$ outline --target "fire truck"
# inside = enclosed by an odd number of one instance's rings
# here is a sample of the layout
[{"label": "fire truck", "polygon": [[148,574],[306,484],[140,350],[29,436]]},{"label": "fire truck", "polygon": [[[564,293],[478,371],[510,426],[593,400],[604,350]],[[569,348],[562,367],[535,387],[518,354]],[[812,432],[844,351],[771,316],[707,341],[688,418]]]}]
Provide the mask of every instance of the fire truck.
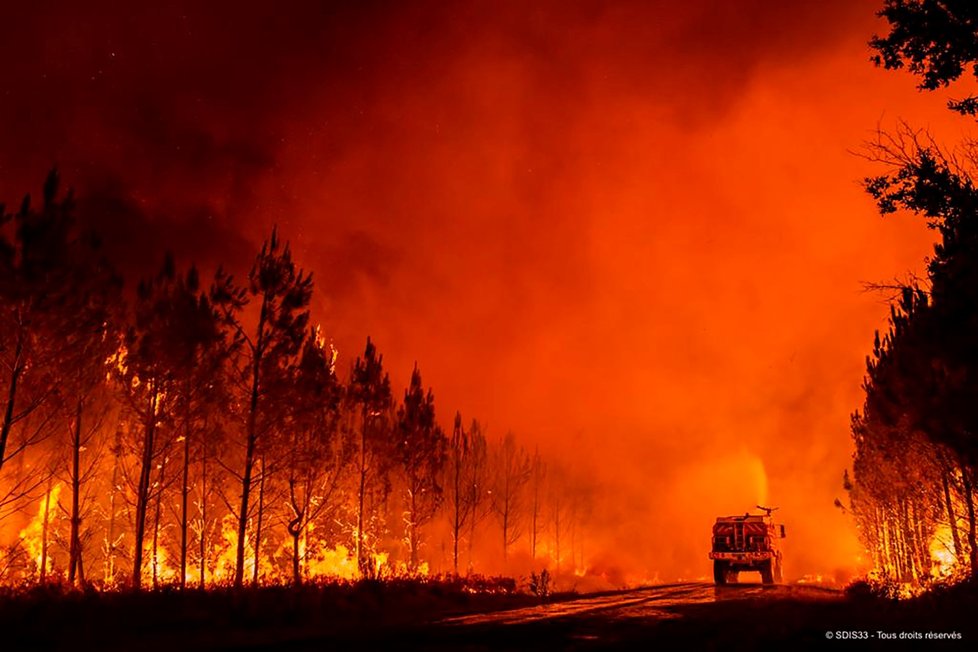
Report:
[{"label": "fire truck", "polygon": [[736,581],[740,571],[758,571],[764,584],[782,583],[782,562],[781,539],[785,537],[784,524],[774,524],[772,514],[777,508],[758,507],[764,514],[745,514],[741,516],[718,517],[713,527],[712,549],[708,557],[713,560],[715,585],[723,585]]}]

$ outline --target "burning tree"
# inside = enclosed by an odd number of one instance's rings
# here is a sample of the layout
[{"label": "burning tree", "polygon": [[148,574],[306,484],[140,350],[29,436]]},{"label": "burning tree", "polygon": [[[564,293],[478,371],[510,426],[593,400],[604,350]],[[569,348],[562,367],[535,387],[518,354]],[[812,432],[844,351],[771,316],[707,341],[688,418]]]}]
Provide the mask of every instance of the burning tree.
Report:
[{"label": "burning tree", "polygon": [[372,576],[376,571],[371,558],[365,547],[365,529],[369,523],[366,511],[368,496],[376,492],[385,497],[389,487],[388,474],[395,448],[390,426],[391,392],[389,378],[383,367],[383,357],[368,337],[363,358],[358,357],[352,370],[348,395],[352,418],[358,420],[358,449],[355,455],[356,490],[356,515],[355,546],[357,567],[361,576]]},{"label": "burning tree", "polygon": [[462,487],[464,499],[469,505],[470,514],[468,518],[469,533],[468,542],[468,564],[470,573],[474,565],[473,548],[476,536],[476,529],[492,512],[492,476],[490,467],[489,448],[482,426],[478,420],[473,419],[468,432],[468,453],[465,465],[467,473],[463,475],[464,480]]},{"label": "burning tree", "polygon": [[[197,270],[192,266],[184,276],[178,277],[169,298],[174,356],[171,365],[173,373],[172,386],[176,442],[182,445],[179,501],[179,584],[182,588],[187,582],[190,518],[191,473],[195,462],[200,465],[200,481],[205,495],[199,510],[201,519],[206,519],[206,463],[212,445],[208,440],[217,434],[214,426],[216,409],[228,400],[224,373],[226,361],[233,350],[233,340],[225,330],[220,310],[201,287]],[[220,292],[211,291],[213,296],[222,296]],[[201,583],[206,572],[201,569]]]},{"label": "burning tree", "polygon": [[[248,286],[243,290],[236,290],[227,285],[220,295],[226,321],[233,326],[242,345],[236,349],[237,375],[244,393],[242,398],[244,451],[236,546],[234,585],[240,588],[244,578],[246,537],[253,508],[256,521],[254,532],[254,582],[258,579],[264,505],[264,493],[268,470],[265,458],[266,440],[276,434],[276,427],[282,420],[287,406],[266,399],[275,386],[286,382],[287,369],[301,349],[309,321],[309,307],[313,286],[311,277],[295,266],[288,244],[282,245],[274,229],[271,236],[263,245],[248,276]],[[250,334],[240,319],[240,310],[250,304],[256,304],[258,312],[255,325]],[[256,463],[259,463],[257,510],[251,502]]]},{"label": "burning tree", "polygon": [[515,436],[510,432],[498,443],[493,456],[493,474],[491,500],[492,510],[500,526],[502,538],[502,547],[504,560],[508,559],[509,549],[522,535],[525,522],[525,497],[524,493],[532,472],[531,462],[525,450],[516,443]]},{"label": "burning tree", "polygon": [[[978,548],[976,544],[975,485],[978,462],[978,416],[973,399],[978,386],[978,341],[974,335],[978,326],[978,190],[974,184],[978,161],[973,141],[947,151],[927,135],[903,125],[896,134],[882,133],[869,147],[868,157],[886,166],[886,172],[865,182],[883,215],[903,210],[922,216],[941,237],[928,264],[925,283],[906,283],[891,311],[889,331],[882,337],[877,332],[872,355],[868,357],[863,412],[853,415],[852,430],[856,446],[852,477],[844,478],[853,513],[881,574],[902,582],[921,582],[932,576],[942,576],[965,561],[970,575],[978,574]],[[978,35],[972,27],[978,14],[968,3],[936,3],[913,0],[888,0],[880,14],[891,23],[891,33],[871,40],[876,64],[891,68],[905,67],[922,78],[919,88],[926,91],[944,87],[960,77],[968,66],[978,77]],[[975,116],[978,102],[973,96],[948,102],[952,111]],[[960,535],[964,517],[965,542]]]},{"label": "burning tree", "polygon": [[74,303],[71,261],[76,261],[82,247],[90,244],[73,238],[73,195],[58,200],[59,176],[53,169],[44,184],[42,208],[38,211],[32,208],[30,195],[25,196],[17,214],[8,213],[0,204],[0,397],[0,510],[0,517],[17,507],[20,500],[47,484],[53,465],[33,463],[33,470],[26,469],[24,456],[53,433],[58,424],[58,406],[54,404],[59,384],[59,359],[65,352],[61,335],[73,318],[68,307]]},{"label": "burning tree", "polygon": [[353,451],[347,433],[342,427],[340,411],[343,397],[343,389],[335,373],[336,350],[326,346],[318,331],[314,330],[307,338],[293,380],[291,396],[282,397],[291,404],[286,471],[288,489],[287,506],[287,531],[292,540],[292,580],[297,585],[302,583],[300,568],[301,549],[300,541],[305,535],[307,549],[309,526],[322,516],[336,509],[333,499],[339,488],[341,476]]},{"label": "burning tree", "polygon": [[71,269],[69,280],[62,289],[64,299],[61,305],[63,327],[60,332],[61,352],[58,357],[61,380],[56,389],[62,411],[61,420],[67,427],[68,458],[66,479],[71,491],[68,578],[69,583],[84,583],[83,538],[82,522],[96,504],[96,493],[88,487],[91,480],[97,479],[102,459],[106,451],[105,439],[99,436],[108,416],[118,408],[108,385],[107,361],[117,352],[120,334],[121,280],[97,251],[92,240],[83,241],[72,247],[65,262]]},{"label": "burning tree", "polygon": [[444,475],[453,550],[452,555],[453,573],[459,575],[459,545],[462,534],[468,523],[477,521],[479,516],[478,511],[481,495],[485,490],[481,480],[485,467],[485,442],[481,435],[478,422],[474,422],[468,432],[463,428],[461,415],[458,411],[455,417],[452,435],[449,441]]},{"label": "burning tree", "polygon": [[[457,413],[450,441],[437,421],[434,395],[415,366],[402,402],[395,406],[383,359],[370,339],[344,379],[337,372],[337,353],[308,322],[313,286],[274,231],[261,249],[243,288],[220,267],[206,289],[194,267],[180,269],[169,255],[158,273],[138,284],[129,297],[96,243],[73,222],[71,195],[59,200],[57,175],[50,175],[39,210],[25,200],[18,214],[0,213],[0,518],[16,510],[30,522],[5,530],[0,555],[0,582],[62,582],[101,588],[230,583],[241,587],[247,572],[253,582],[300,582],[315,576],[373,577],[406,572],[424,574],[430,562],[449,562],[449,553],[423,544],[430,532],[451,533],[450,565],[458,575],[463,539],[468,539],[468,570],[476,566],[476,531],[495,513],[506,556],[526,528],[531,460],[512,433],[491,447],[477,419],[466,429]],[[561,504],[559,523],[542,490],[543,456],[535,456],[531,554],[551,521],[562,540],[575,521],[569,502]],[[390,526],[399,512],[404,528]]]},{"label": "burning tree", "polygon": [[134,524],[132,586],[138,590],[142,585],[145,530],[147,516],[154,490],[162,492],[165,454],[169,443],[165,438],[170,434],[163,427],[168,418],[170,387],[172,383],[172,356],[177,352],[172,345],[172,322],[161,317],[168,314],[176,274],[172,258],[168,256],[158,277],[139,284],[131,322],[125,334],[124,344],[116,359],[115,370],[127,400],[128,414],[139,424],[138,428],[129,427],[133,437],[132,445],[137,461],[138,476],[135,482],[135,520]]},{"label": "burning tree", "polygon": [[434,396],[430,388],[426,394],[423,389],[420,371],[415,363],[410,383],[397,416],[397,456],[405,479],[406,505],[405,519],[406,535],[410,551],[409,571],[414,572],[418,567],[418,553],[421,540],[421,528],[434,517],[441,503],[442,491],[439,479],[446,455],[446,443],[444,435],[435,420]]},{"label": "burning tree", "polygon": [[[77,227],[72,193],[59,197],[59,174],[53,169],[45,182],[41,210],[34,210],[26,197],[18,214],[10,215],[0,207],[0,357],[4,373],[0,382],[5,399],[0,426],[0,476],[6,491],[0,497],[0,509],[12,507],[43,485],[46,506],[56,488],[51,472],[70,485],[68,580],[83,579],[81,522],[92,503],[92,496],[83,497],[83,486],[95,476],[102,451],[95,437],[112,402],[105,389],[106,361],[118,345],[116,333],[121,282],[99,251],[98,239]],[[31,448],[56,433],[49,451],[52,461],[30,471],[20,463]],[[47,527],[41,547],[47,552]],[[46,561],[41,563],[42,575],[46,568]]]},{"label": "burning tree", "polygon": [[535,450],[531,460],[530,471],[530,489],[531,495],[529,516],[530,520],[531,559],[535,560],[537,556],[538,539],[543,528],[543,519],[544,486],[547,474],[547,467],[540,455],[538,450]]}]

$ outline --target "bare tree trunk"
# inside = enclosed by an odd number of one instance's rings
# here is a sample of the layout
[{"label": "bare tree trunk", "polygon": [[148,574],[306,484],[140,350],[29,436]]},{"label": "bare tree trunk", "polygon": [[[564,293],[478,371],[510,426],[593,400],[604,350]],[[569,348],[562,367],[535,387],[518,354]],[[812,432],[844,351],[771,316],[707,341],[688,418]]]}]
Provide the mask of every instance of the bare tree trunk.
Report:
[{"label": "bare tree trunk", "polygon": [[158,588],[159,582],[158,544],[159,536],[159,526],[161,518],[162,505],[165,477],[166,456],[165,453],[160,467],[159,486],[156,497],[156,503],[154,513],[154,522],[152,542],[152,577],[154,589]]},{"label": "bare tree trunk", "polygon": [[182,590],[186,585],[188,540],[188,523],[189,519],[188,510],[190,456],[191,426],[189,411],[189,397],[188,400],[188,413],[185,418],[183,461],[181,492],[181,517],[180,526],[181,532],[179,585]]},{"label": "bare tree trunk", "polygon": [[925,534],[925,516],[921,516],[924,511],[918,502],[913,502],[913,520],[915,527],[914,531],[915,537],[915,548],[917,552],[919,566],[922,572],[921,576],[926,577],[930,575],[932,564],[928,543],[928,538]]},{"label": "bare tree trunk", "polygon": [[145,524],[148,505],[150,477],[152,467],[158,394],[158,390],[155,385],[150,394],[149,403],[144,425],[144,436],[140,475],[137,490],[132,582],[133,588],[138,591],[141,587],[142,580],[143,544],[145,533]]},{"label": "bare tree trunk", "polygon": [[905,561],[907,577],[911,581],[915,581],[918,576],[916,565],[916,552],[914,549],[914,539],[912,535],[912,527],[910,523],[909,509],[907,499],[902,499],[900,505],[901,509],[899,525],[901,537],[904,544]]},{"label": "bare tree trunk", "polygon": [[503,540],[503,552],[504,562],[508,562],[508,537],[509,535],[508,530],[509,510],[507,506],[503,514],[502,530]]},{"label": "bare tree trunk", "polygon": [[412,489],[410,492],[410,521],[409,525],[410,561],[410,570],[412,573],[416,571],[418,564],[418,543],[417,518],[416,491]]},{"label": "bare tree trunk", "polygon": [[539,490],[535,482],[534,487],[534,494],[531,515],[531,560],[535,561],[536,556],[538,529],[539,503]]},{"label": "bare tree trunk", "polygon": [[364,406],[362,414],[360,445],[359,482],[358,497],[357,522],[356,552],[358,569],[362,578],[366,574],[366,557],[363,550],[364,510],[367,471],[366,464],[366,446],[368,410]]},{"label": "bare tree trunk", "polygon": [[476,514],[476,510],[478,510],[478,505],[473,507],[473,515],[470,521],[469,535],[467,544],[468,558],[468,574],[471,574],[474,570],[474,565],[473,550],[475,537],[476,521],[477,521]]},{"label": "bare tree trunk", "polygon": [[265,460],[264,456],[260,456],[260,471],[257,518],[255,536],[254,555],[253,584],[257,585],[259,581],[261,542],[263,522],[264,498],[264,494],[266,474]]},{"label": "bare tree trunk", "polygon": [[879,506],[875,506],[876,518],[879,530],[879,536],[881,544],[879,550],[880,566],[888,570],[893,568],[893,561],[892,544],[889,532],[888,523],[885,510]]},{"label": "bare tree trunk", "polygon": [[109,524],[105,550],[106,558],[104,567],[104,578],[107,583],[113,582],[115,578],[115,550],[116,550],[114,529],[115,527],[116,505],[117,490],[119,467],[119,455],[120,447],[119,436],[117,432],[115,446],[113,453],[113,463],[112,482],[110,490],[110,503]]},{"label": "bare tree trunk", "polygon": [[48,538],[49,526],[50,500],[52,488],[52,481],[49,480],[45,496],[44,513],[42,525],[42,547],[39,574],[39,583],[43,585],[46,583],[48,552]]},{"label": "bare tree trunk", "polygon": [[300,556],[300,539],[301,529],[289,527],[289,531],[293,541],[293,552],[292,559],[293,581],[296,587],[302,585],[302,579],[300,571],[299,554]]},{"label": "bare tree trunk", "polygon": [[245,540],[248,521],[249,502],[252,480],[255,450],[255,412],[257,401],[257,382],[252,393],[252,406],[248,421],[248,438],[246,448],[245,470],[242,481],[242,489],[238,528],[238,532],[234,586],[240,588],[243,582],[245,545]]},{"label": "bare tree trunk", "polygon": [[[306,505],[300,506],[300,500],[297,495],[296,488],[298,481],[296,477],[297,473],[298,434],[293,436],[288,480],[289,494],[289,503],[294,517],[286,523],[287,531],[292,538],[292,566],[293,582],[295,586],[300,586],[302,582],[299,559],[300,547],[299,539],[304,528],[304,522],[306,511]],[[307,484],[305,496],[307,505],[309,496]]]},{"label": "bare tree trunk", "polygon": [[12,366],[2,424],[0,424],[0,471],[3,468],[8,440],[14,420],[14,409],[17,393],[18,382],[25,365],[22,360],[23,352],[23,331],[19,328],[17,342],[15,346],[14,361]]},{"label": "bare tree trunk", "polygon": [[200,538],[199,542],[200,572],[199,585],[201,589],[205,588],[206,582],[207,557],[206,550],[207,512],[207,500],[208,496],[207,489],[207,457],[206,452],[201,457],[201,502],[200,506],[201,518]]},{"label": "bare tree trunk", "polygon": [[245,547],[245,539],[249,517],[248,510],[257,440],[257,419],[259,404],[260,380],[264,349],[264,329],[268,310],[266,300],[263,299],[259,320],[255,347],[253,351],[252,372],[249,410],[247,420],[245,469],[242,480],[242,489],[238,528],[238,536],[236,554],[236,565],[234,583],[235,588],[240,588],[243,583]]},{"label": "bare tree trunk", "polygon": [[461,466],[460,457],[458,451],[453,449],[454,457],[454,481],[453,504],[454,509],[452,526],[453,546],[453,568],[455,576],[458,577],[458,566],[459,548],[458,544],[461,526]]},{"label": "bare tree trunk", "polygon": [[559,575],[561,566],[561,550],[560,546],[561,540],[561,511],[559,502],[555,505],[554,520],[554,525],[556,564],[556,571],[554,575],[554,580]]},{"label": "bare tree trunk", "polygon": [[308,527],[309,523],[307,521],[303,526],[301,535],[305,544],[303,548],[303,556],[302,577],[307,581],[309,577],[309,564],[310,548],[309,531]]},{"label": "bare tree trunk", "polygon": [[944,503],[946,508],[947,516],[952,535],[955,559],[960,562],[962,551],[960,537],[957,524],[957,519],[952,505],[948,476],[948,470],[946,464],[941,464],[941,475]]},{"label": "bare tree trunk", "polygon": [[905,519],[905,535],[910,543],[911,549],[911,556],[913,568],[914,579],[917,580],[926,574],[922,562],[922,557],[918,543],[918,532],[915,503],[914,499],[908,499],[907,503]]},{"label": "bare tree trunk", "polygon": [[80,586],[85,584],[85,575],[83,562],[83,558],[79,556],[78,563],[78,578]]},{"label": "bare tree trunk", "polygon": [[70,585],[75,585],[77,573],[81,560],[80,525],[81,524],[80,505],[80,485],[81,481],[80,458],[83,404],[79,397],[76,406],[76,412],[72,440],[72,461],[71,478],[72,500],[70,523],[69,558],[69,574],[68,581]]},{"label": "bare tree trunk", "polygon": [[972,577],[978,577],[978,546],[976,546],[976,518],[974,505],[973,484],[973,479],[968,466],[962,463],[961,468],[968,518],[968,527],[967,538],[969,546],[969,562]]}]

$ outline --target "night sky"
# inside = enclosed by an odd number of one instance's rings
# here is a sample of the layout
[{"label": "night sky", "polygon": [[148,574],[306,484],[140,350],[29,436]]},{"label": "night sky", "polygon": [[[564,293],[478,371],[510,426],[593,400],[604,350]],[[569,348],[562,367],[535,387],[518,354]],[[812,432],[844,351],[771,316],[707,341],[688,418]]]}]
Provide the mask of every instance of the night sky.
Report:
[{"label": "night sky", "polygon": [[372,2],[166,3],[157,9],[130,2],[6,3],[0,13],[0,198],[14,205],[55,164],[79,196],[81,219],[97,229],[130,282],[157,269],[166,249],[209,270],[221,262],[241,276],[263,239],[276,224],[317,282],[314,314],[349,365],[371,335],[401,388],[417,360],[446,427],[456,410],[486,422],[493,437],[512,429],[528,447],[539,446],[604,487],[607,555],[638,573],[693,576],[705,573],[710,523],[719,512],[742,512],[761,500],[780,505],[788,528],[789,572],[831,573],[854,565],[859,548],[850,522],[832,506],[850,458],[849,414],[860,406],[864,358],[887,314],[886,299],[863,286],[921,270],[934,235],[906,215],[881,219],[858,182],[880,169],[855,154],[878,126],[893,128],[899,119],[957,137],[964,127],[943,109],[949,93],[919,94],[910,76],[874,69],[865,42],[886,25],[874,16],[880,2],[771,2]]}]

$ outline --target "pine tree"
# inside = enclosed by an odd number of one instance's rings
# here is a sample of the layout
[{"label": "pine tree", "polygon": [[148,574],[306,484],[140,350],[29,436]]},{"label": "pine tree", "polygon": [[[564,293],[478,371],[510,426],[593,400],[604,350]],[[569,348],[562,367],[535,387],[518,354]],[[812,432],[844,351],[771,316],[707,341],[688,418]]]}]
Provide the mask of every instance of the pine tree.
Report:
[{"label": "pine tree", "polygon": [[370,577],[374,572],[371,559],[365,546],[366,510],[367,495],[373,488],[379,485],[383,494],[387,491],[387,476],[394,452],[394,442],[388,415],[392,399],[389,378],[383,367],[383,359],[368,336],[363,356],[356,359],[351,376],[348,395],[352,410],[358,420],[358,439],[355,457],[356,487],[356,534],[355,542],[357,565],[361,576]]},{"label": "pine tree", "polygon": [[300,539],[308,533],[309,525],[335,509],[334,495],[338,490],[342,472],[351,455],[352,448],[341,426],[340,412],[343,396],[343,389],[335,373],[336,351],[326,344],[316,329],[307,338],[295,372],[289,395],[283,398],[291,405],[288,428],[291,434],[287,439],[288,449],[286,453],[287,513],[286,529],[292,540],[292,582],[297,585],[303,583],[300,565]]},{"label": "pine tree", "polygon": [[407,510],[405,516],[406,536],[410,552],[410,568],[412,572],[417,570],[423,526],[433,518],[441,503],[443,490],[438,480],[446,459],[446,442],[445,437],[435,420],[434,396],[431,390],[424,392],[420,371],[415,363],[410,383],[398,412],[397,421],[397,450],[398,460],[406,481],[406,497]]},{"label": "pine tree", "polygon": [[526,497],[524,493],[531,476],[531,462],[525,450],[517,444],[514,433],[507,433],[497,446],[491,462],[493,476],[491,506],[501,529],[503,558],[508,561],[509,549],[522,535],[525,522]]},{"label": "pine tree", "polygon": [[[281,423],[286,406],[266,400],[268,393],[278,384],[283,382],[289,366],[301,349],[309,323],[309,309],[313,287],[312,278],[295,265],[288,244],[282,245],[274,229],[271,236],[263,245],[249,274],[247,288],[242,292],[227,284],[216,293],[225,318],[235,329],[240,343],[237,367],[245,394],[243,398],[244,425],[243,430],[244,452],[237,534],[234,586],[241,587],[244,579],[246,537],[251,516],[256,516],[254,543],[255,559],[253,579],[257,580],[259,569],[265,482],[269,468],[263,458],[266,440],[276,434],[276,425]],[[240,310],[249,303],[257,308],[256,324],[249,334],[240,319]],[[259,492],[257,510],[251,500],[257,479]],[[259,467],[259,476],[255,477],[256,463]]]}]

